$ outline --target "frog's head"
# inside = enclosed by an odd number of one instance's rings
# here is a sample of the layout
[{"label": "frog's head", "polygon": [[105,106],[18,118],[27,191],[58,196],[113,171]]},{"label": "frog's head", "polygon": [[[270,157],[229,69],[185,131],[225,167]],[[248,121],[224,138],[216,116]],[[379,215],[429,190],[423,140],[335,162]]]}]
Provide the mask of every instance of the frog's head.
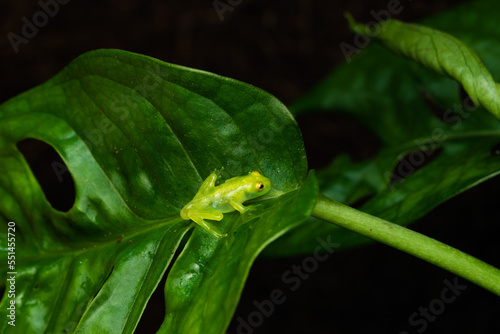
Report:
[{"label": "frog's head", "polygon": [[270,180],[261,174],[257,171],[253,171],[247,176],[248,180],[247,197],[251,199],[262,196],[271,190],[271,184]]}]

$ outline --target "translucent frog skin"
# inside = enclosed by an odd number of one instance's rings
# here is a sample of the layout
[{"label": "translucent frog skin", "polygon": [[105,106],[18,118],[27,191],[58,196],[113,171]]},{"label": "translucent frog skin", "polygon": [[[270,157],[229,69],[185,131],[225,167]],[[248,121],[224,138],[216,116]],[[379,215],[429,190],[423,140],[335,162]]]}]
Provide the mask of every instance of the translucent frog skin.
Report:
[{"label": "translucent frog skin", "polygon": [[242,214],[249,210],[249,207],[243,206],[243,202],[259,197],[267,193],[271,188],[271,181],[256,171],[254,171],[247,175],[235,177],[227,180],[222,185],[214,186],[218,176],[215,172],[209,175],[203,182],[200,188],[192,200],[183,207],[180,214],[182,219],[187,220],[192,220],[205,229],[212,235],[217,238],[225,237],[228,234],[223,234],[214,226],[203,219],[206,219],[219,221],[223,219],[223,213],[232,212],[236,210]]}]

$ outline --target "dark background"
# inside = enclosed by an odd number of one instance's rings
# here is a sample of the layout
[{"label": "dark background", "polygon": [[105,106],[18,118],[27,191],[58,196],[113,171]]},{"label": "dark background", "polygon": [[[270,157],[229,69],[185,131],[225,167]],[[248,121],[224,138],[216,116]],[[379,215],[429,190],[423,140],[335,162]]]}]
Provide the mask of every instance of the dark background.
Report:
[{"label": "dark background", "polygon": [[[386,9],[388,1],[343,1],[281,0],[277,1],[241,0],[232,12],[225,12],[221,22],[211,1],[148,1],[128,0],[116,1],[74,0],[60,7],[58,13],[25,45],[20,45],[16,55],[6,37],[9,32],[20,34],[23,16],[30,18],[41,9],[37,1],[4,1],[0,2],[0,71],[2,80],[0,103],[49,79],[81,53],[100,48],[117,48],[149,55],[168,62],[213,72],[252,84],[270,92],[286,104],[296,100],[344,59],[338,44],[353,41],[342,13],[349,10],[360,22],[371,21],[370,11]],[[304,258],[293,258],[282,260],[259,259],[252,268],[234,319],[247,317],[255,308],[252,302],[266,300],[274,289],[284,290],[286,299],[253,333],[399,333],[404,330],[415,334],[420,327],[409,326],[408,317],[441,296],[445,278],[453,282],[455,275],[384,245],[375,244],[354,250],[334,253],[292,293],[280,278],[294,265],[300,265]],[[416,230],[463,250],[498,267],[500,263],[498,239],[499,227],[498,197],[500,182],[498,178],[479,186],[442,205],[411,227]],[[374,154],[373,135],[350,119],[320,115],[298,118],[303,133],[311,168],[320,168],[340,152],[348,152],[360,159]],[[460,278],[459,283],[467,285],[467,289],[432,322],[428,323],[425,333],[500,333],[500,300],[492,294]],[[411,21],[451,8],[457,1],[409,1],[402,1],[404,9],[396,18]],[[137,332],[152,333],[160,326],[163,314],[162,285],[150,302]],[[238,322],[233,321],[227,333],[237,333]]]}]

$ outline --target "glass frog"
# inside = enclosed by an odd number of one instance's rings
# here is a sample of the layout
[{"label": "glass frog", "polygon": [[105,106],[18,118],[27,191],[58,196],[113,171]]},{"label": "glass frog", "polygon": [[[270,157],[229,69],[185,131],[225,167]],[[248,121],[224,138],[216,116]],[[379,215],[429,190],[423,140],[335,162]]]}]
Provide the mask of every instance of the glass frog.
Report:
[{"label": "glass frog", "polygon": [[219,221],[223,219],[223,213],[232,212],[236,210],[242,214],[251,208],[243,206],[243,202],[259,197],[267,193],[271,188],[271,181],[255,170],[247,175],[235,177],[227,180],[222,185],[214,186],[218,176],[215,172],[209,175],[203,182],[200,188],[192,200],[184,206],[180,213],[181,218],[185,220],[192,220],[196,223],[204,228],[215,237],[219,238],[227,236],[219,231],[216,227],[204,220],[206,219]]}]

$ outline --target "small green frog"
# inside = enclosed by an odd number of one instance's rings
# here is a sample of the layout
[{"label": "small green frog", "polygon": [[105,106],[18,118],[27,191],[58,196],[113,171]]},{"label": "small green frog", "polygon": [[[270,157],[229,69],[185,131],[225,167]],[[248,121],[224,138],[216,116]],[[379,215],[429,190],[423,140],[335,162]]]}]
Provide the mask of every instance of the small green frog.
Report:
[{"label": "small green frog", "polygon": [[218,176],[215,172],[209,175],[203,182],[200,188],[192,200],[184,206],[180,213],[181,218],[185,220],[192,220],[196,223],[204,228],[216,238],[224,237],[228,234],[223,234],[215,227],[204,220],[207,219],[219,221],[223,219],[223,214],[237,210],[242,214],[250,209],[242,205],[243,202],[266,194],[271,188],[271,181],[255,170],[248,175],[236,177],[227,180],[219,186],[214,186]]}]

